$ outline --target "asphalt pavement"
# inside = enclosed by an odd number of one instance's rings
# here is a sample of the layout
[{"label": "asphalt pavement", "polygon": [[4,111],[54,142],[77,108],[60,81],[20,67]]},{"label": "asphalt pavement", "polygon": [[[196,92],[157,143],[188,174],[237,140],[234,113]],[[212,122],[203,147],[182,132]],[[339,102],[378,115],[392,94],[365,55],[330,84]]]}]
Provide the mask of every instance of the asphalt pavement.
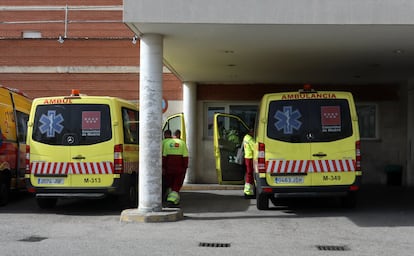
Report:
[{"label": "asphalt pavement", "polygon": [[1,255],[159,255],[324,255],[412,255],[414,250],[414,189],[410,188],[367,185],[361,188],[356,209],[347,209],[342,207],[339,200],[323,198],[313,199],[290,199],[265,211],[256,210],[255,199],[244,199],[241,187],[217,187],[217,185],[186,185],[181,193],[181,209],[184,217],[179,221],[155,223],[127,223],[119,221],[122,209],[115,209],[109,200],[70,200],[59,202],[55,209],[46,211],[38,209],[32,197],[19,197],[6,206],[0,209],[0,241]]}]

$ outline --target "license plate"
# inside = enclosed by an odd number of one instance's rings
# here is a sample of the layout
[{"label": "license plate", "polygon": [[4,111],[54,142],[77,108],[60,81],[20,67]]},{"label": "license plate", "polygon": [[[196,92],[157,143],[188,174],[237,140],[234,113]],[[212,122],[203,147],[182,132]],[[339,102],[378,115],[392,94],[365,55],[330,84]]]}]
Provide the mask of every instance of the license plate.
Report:
[{"label": "license plate", "polygon": [[62,178],[38,178],[38,184],[51,185],[59,185],[64,184],[64,179]]},{"label": "license plate", "polygon": [[302,176],[283,176],[281,177],[276,177],[275,179],[275,183],[279,184],[283,184],[292,183],[299,184],[304,183],[304,177]]}]

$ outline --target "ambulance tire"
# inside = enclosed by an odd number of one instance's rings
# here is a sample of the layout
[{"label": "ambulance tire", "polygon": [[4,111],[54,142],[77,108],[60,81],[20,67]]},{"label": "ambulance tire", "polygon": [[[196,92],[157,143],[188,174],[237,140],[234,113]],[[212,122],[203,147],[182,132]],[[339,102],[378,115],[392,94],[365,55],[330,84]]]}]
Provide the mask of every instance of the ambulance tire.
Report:
[{"label": "ambulance tire", "polygon": [[51,209],[55,207],[57,203],[57,198],[36,198],[38,207],[42,209]]},{"label": "ambulance tire", "polygon": [[344,197],[341,198],[341,202],[343,207],[348,208],[355,208],[357,203],[357,196],[356,192],[348,192],[348,194]]},{"label": "ambulance tire", "polygon": [[130,182],[128,187],[126,191],[126,193],[120,195],[119,198],[119,203],[121,208],[127,208],[131,207],[134,208],[138,206],[138,192],[137,190],[138,188],[135,182]]},{"label": "ambulance tire", "polygon": [[268,210],[269,208],[269,195],[267,194],[260,193],[256,192],[256,205],[258,210]]},{"label": "ambulance tire", "polygon": [[0,181],[0,206],[4,206],[8,203],[10,195],[10,182],[6,179]]}]

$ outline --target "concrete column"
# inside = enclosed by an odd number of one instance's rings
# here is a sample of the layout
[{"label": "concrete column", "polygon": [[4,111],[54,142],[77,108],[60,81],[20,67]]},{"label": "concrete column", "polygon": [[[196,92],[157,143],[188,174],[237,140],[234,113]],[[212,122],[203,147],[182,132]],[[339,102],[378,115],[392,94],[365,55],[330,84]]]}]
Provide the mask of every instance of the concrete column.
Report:
[{"label": "concrete column", "polygon": [[139,179],[139,201],[138,212],[151,212],[162,211],[162,200],[161,195],[162,187],[161,183],[162,169],[162,156],[161,151],[162,131],[162,83],[163,79],[162,75],[163,67],[163,39],[162,35],[152,34],[145,34],[141,37],[140,52],[140,94],[139,98],[140,110],[140,125],[139,123],[140,132],[139,136],[140,144]]},{"label": "concrete column", "polygon": [[196,144],[197,136],[197,122],[196,118],[197,106],[197,84],[192,82],[184,82],[183,87],[183,110],[186,127],[186,137],[187,145],[189,153],[189,165],[184,182],[187,183],[195,183],[195,179],[196,177],[195,172],[197,148],[197,142]]}]

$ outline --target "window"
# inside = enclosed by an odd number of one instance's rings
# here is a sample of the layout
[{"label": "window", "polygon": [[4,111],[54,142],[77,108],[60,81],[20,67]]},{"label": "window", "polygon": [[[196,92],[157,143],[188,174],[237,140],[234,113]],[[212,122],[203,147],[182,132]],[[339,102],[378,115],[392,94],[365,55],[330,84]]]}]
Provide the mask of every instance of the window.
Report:
[{"label": "window", "polygon": [[229,108],[230,110],[230,114],[235,115],[239,117],[251,128],[253,128],[255,123],[256,116],[258,107],[254,105],[255,106],[243,105],[230,105]]},{"label": "window", "polygon": [[284,100],[272,101],[269,105],[267,127],[267,137],[282,141],[295,143],[314,142],[326,142],[338,140],[352,136],[352,124],[348,101],[343,99],[318,99],[316,100]]},{"label": "window", "polygon": [[138,119],[139,119],[138,111],[133,110],[125,108],[122,108],[123,127],[124,133],[124,143],[127,144],[138,144],[139,136],[139,123]]},{"label": "window", "polygon": [[360,135],[361,139],[377,139],[379,138],[378,131],[377,126],[378,128],[378,116],[377,105],[375,104],[358,104],[356,107],[358,116]]},{"label": "window", "polygon": [[39,105],[36,109],[34,120],[33,132],[32,136],[33,140],[39,142],[50,145],[63,145],[67,146],[78,145],[90,145],[108,141],[112,138],[112,131],[110,110],[108,105],[98,104],[52,104],[50,105]]},{"label": "window", "polygon": [[225,112],[225,108],[223,107],[217,107],[211,106],[213,107],[207,107],[207,128],[205,131],[206,138],[207,137],[212,138],[213,136],[213,131],[214,127],[213,124],[214,118],[214,114],[219,113],[223,113]]},{"label": "window", "polygon": [[237,104],[231,103],[233,104],[219,103],[211,103],[206,105],[206,117],[204,133],[205,138],[213,138],[213,128],[214,130],[213,124],[214,114],[219,113],[226,113],[238,116],[249,126],[253,127],[255,122],[258,105],[252,104],[242,104],[244,103]]},{"label": "window", "polygon": [[28,114],[18,111],[16,111],[17,123],[17,136],[18,142],[26,144],[27,128],[27,124],[29,116]]}]

